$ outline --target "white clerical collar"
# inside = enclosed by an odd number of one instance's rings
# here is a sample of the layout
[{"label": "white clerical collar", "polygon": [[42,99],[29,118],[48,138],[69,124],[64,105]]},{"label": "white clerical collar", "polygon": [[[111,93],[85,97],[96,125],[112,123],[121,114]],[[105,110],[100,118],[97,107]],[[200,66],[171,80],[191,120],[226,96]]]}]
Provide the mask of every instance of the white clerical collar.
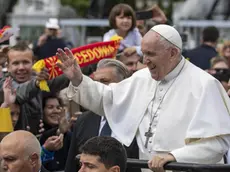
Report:
[{"label": "white clerical collar", "polygon": [[177,66],[168,74],[167,74],[163,80],[161,81],[165,82],[166,81],[167,82],[173,79],[178,76],[179,72],[181,71],[183,67],[185,62],[185,58],[182,56],[181,55],[181,60]]}]

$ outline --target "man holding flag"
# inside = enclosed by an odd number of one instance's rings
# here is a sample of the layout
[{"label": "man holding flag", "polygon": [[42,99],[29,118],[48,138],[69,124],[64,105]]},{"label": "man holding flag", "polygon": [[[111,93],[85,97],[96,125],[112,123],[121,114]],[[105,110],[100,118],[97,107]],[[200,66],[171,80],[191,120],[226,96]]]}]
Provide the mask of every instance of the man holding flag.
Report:
[{"label": "man holding flag", "polygon": [[[32,133],[37,134],[39,129],[40,120],[42,117],[43,112],[42,111],[42,97],[44,93],[39,89],[38,85],[39,81],[44,80],[48,80],[49,76],[47,69],[43,69],[35,76],[32,70],[33,60],[33,53],[31,49],[24,43],[20,43],[10,48],[8,52],[8,71],[10,75],[13,79],[12,84],[14,89],[16,89],[16,101],[21,107],[21,112],[18,123],[15,127],[17,129],[23,129],[28,130],[29,128]],[[52,80],[48,81],[48,84],[52,92],[57,92],[63,89],[68,86],[69,80],[63,75],[62,75]],[[6,78],[3,78],[0,82],[1,89]]]}]

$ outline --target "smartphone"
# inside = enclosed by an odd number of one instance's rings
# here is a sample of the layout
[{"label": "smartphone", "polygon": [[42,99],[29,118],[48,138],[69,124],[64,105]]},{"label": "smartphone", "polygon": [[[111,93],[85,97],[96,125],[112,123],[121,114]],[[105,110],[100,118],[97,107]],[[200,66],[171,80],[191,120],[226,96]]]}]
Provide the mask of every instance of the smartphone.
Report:
[{"label": "smartphone", "polygon": [[153,13],[152,10],[147,10],[149,11],[144,11],[136,12],[136,19],[139,20],[144,20],[151,19],[153,17]]}]

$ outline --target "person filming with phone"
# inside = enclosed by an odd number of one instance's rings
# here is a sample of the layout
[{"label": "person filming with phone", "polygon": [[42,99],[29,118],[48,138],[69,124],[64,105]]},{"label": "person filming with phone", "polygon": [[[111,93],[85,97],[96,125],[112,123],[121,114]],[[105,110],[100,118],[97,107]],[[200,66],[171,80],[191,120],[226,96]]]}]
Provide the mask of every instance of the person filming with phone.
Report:
[{"label": "person filming with phone", "polygon": [[39,37],[39,38],[35,43],[33,49],[34,53],[38,60],[55,55],[57,48],[61,48],[62,49],[67,46],[64,40],[60,36],[60,27],[58,23],[58,20],[54,18],[50,18],[48,22],[46,23],[45,28],[45,33]]}]

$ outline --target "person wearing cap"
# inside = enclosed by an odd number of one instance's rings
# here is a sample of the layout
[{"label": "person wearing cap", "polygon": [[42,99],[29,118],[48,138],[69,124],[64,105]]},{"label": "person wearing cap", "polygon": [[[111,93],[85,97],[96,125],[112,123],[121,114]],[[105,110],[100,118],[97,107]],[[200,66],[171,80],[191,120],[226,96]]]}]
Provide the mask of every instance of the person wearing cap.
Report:
[{"label": "person wearing cap", "polygon": [[175,28],[168,25],[161,24],[153,27],[144,36],[141,44],[141,48],[144,55],[144,61],[147,67],[134,73],[130,78],[126,79],[121,82],[108,85],[104,85],[94,81],[88,77],[82,75],[80,68],[69,49],[62,50],[58,48],[57,55],[62,62],[57,64],[71,81],[67,93],[72,99],[72,100],[97,114],[105,115],[108,122],[117,139],[125,145],[129,146],[135,137],[139,148],[140,158],[149,160],[149,168],[154,171],[161,172],[164,164],[171,161],[206,164],[219,163],[222,159],[224,154],[228,151],[230,143],[230,120],[229,116],[230,108],[230,102],[227,94],[220,82],[212,76],[194,65],[188,61],[181,55],[182,47],[182,40],[178,32]]},{"label": "person wearing cap", "polygon": [[58,20],[54,18],[52,18],[46,23],[45,28],[45,33],[39,37],[39,38],[36,42],[33,48],[34,53],[38,60],[42,59],[55,55],[57,48],[62,48],[62,49],[67,46],[64,40],[58,36],[60,27],[58,24]]}]

